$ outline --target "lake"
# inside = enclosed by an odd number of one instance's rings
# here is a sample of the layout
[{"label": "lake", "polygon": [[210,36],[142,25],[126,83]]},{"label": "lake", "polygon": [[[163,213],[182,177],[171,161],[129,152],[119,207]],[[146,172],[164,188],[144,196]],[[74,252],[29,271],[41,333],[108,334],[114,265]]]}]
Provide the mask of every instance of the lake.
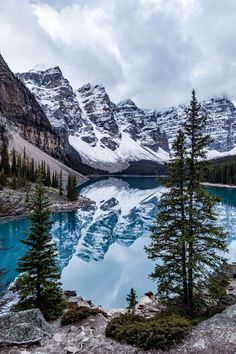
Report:
[{"label": "lake", "polygon": [[[78,210],[74,212],[52,214],[53,223],[51,231],[58,248],[58,262],[61,272],[61,278],[64,289],[76,290],[79,295],[101,305],[106,309],[122,307],[126,305],[125,298],[131,287],[135,288],[139,297],[145,292],[149,290],[155,291],[155,284],[147,277],[153,269],[154,263],[147,259],[144,247],[149,241],[149,229],[155,218],[157,211],[157,203],[164,189],[156,177],[128,177],[116,178],[111,177],[107,178],[94,178],[82,185],[79,189],[79,193],[95,202],[86,210]],[[5,245],[6,250],[0,251],[0,268],[6,268],[5,281],[9,283],[14,280],[17,274],[15,270],[18,258],[25,253],[25,249],[20,240],[26,237],[29,224],[28,219],[21,219],[0,225],[0,242]],[[217,204],[216,208],[219,224],[224,226],[229,233],[228,246],[228,256],[231,261],[236,261],[236,189],[209,187],[211,193],[221,198],[221,202]]]}]

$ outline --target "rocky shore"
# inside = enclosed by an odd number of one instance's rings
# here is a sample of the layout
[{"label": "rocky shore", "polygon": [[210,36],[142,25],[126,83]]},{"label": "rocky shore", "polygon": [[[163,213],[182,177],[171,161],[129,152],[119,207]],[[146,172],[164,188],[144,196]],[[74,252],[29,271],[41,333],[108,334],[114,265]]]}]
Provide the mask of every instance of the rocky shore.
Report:
[{"label": "rocky shore", "polygon": [[[127,310],[121,310],[99,313],[72,325],[61,326],[60,319],[49,324],[44,320],[39,310],[34,309],[22,312],[0,315],[0,350],[1,354],[74,354],[78,353],[85,354],[130,354],[134,353],[139,354],[161,354],[165,352],[155,350],[146,352],[136,347],[117,342],[105,336],[105,329],[109,321],[113,318]],[[164,353],[169,354],[236,354],[236,305],[232,305],[220,314],[218,314],[196,326],[192,330],[183,341]],[[136,313],[146,317],[158,315],[161,309],[160,303],[152,293],[147,293],[142,298],[140,302],[136,307]],[[69,296],[67,301],[85,307],[101,309],[93,304],[89,300],[85,300],[78,296]]]},{"label": "rocky shore", "polygon": [[[26,204],[26,192],[17,190],[12,190],[8,188],[4,188],[0,193],[0,223],[5,223],[18,218],[23,218],[29,216],[31,210],[31,206],[30,202]],[[75,210],[82,208],[88,208],[94,202],[89,199],[85,197],[79,195],[77,201],[72,202],[68,202],[65,196],[60,196],[56,190],[51,188],[47,188],[47,195],[49,199],[50,203],[50,210],[52,213],[57,212],[67,212]]]}]

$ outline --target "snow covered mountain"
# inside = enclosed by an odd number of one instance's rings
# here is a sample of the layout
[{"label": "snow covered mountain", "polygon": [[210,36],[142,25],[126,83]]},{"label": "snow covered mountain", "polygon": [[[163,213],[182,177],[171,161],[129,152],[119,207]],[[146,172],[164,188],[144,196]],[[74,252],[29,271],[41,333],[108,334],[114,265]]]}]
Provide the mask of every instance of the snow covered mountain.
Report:
[{"label": "snow covered mountain", "polygon": [[[109,97],[104,86],[87,84],[75,91],[64,77],[59,67],[46,70],[35,70],[17,75],[35,96],[53,126],[59,129],[66,129],[69,135],[69,142],[78,152],[83,163],[94,168],[111,172],[125,171],[133,164],[140,164],[145,161],[155,165],[160,165],[169,158],[169,149],[178,129],[184,123],[186,106],[182,105],[160,111],[148,109],[141,109],[130,99],[114,104]],[[206,131],[214,139],[209,148],[208,158],[236,154],[236,109],[232,102],[226,97],[216,97],[202,103],[202,113],[208,117]]]},{"label": "snow covered mountain", "polygon": [[[81,190],[81,194],[94,201],[90,208],[85,210],[79,209],[74,213],[70,213],[56,216],[52,229],[53,234],[59,251],[60,264],[61,268],[65,267],[74,253],[86,262],[98,261],[103,259],[110,246],[114,243],[129,247],[138,238],[149,234],[149,228],[153,222],[156,214],[156,206],[159,199],[164,190],[164,186],[159,185],[157,180],[153,178],[153,183],[148,187],[141,189],[139,185],[134,185],[135,179],[128,179],[109,178],[90,182]],[[141,185],[143,186],[142,180]]]},{"label": "snow covered mountain", "polygon": [[[109,249],[114,243],[129,247],[140,237],[146,236],[150,234],[150,227],[153,223],[157,212],[157,205],[160,198],[165,189],[156,178],[145,178],[133,177],[117,178],[112,177],[104,179],[99,178],[90,181],[82,187],[80,193],[85,197],[89,198],[94,202],[89,209],[84,210],[80,209],[73,213],[55,214],[52,230],[59,252],[60,265],[61,269],[67,266],[74,254],[86,262],[101,261],[105,256]],[[230,189],[222,191],[220,188],[211,189],[213,194],[224,200],[216,205],[216,211],[219,225],[224,227],[229,233],[227,244],[230,245],[233,241],[234,249],[234,253],[231,258],[235,257],[236,241],[236,202],[235,195]]]},{"label": "snow covered mountain", "polygon": [[[211,154],[214,152],[211,150],[215,150],[215,154],[220,153],[225,153],[224,156],[228,152],[233,149],[236,142],[236,109],[232,102],[226,97],[217,97],[201,102],[201,114],[207,116],[207,120],[206,133],[211,135],[213,140],[209,147]],[[163,127],[168,137],[169,142],[172,142],[178,130],[183,123],[185,118],[185,111],[188,106],[182,105],[167,109],[162,111],[146,110],[146,114],[150,115],[155,117],[158,124]]]},{"label": "snow covered mountain", "polygon": [[52,125],[58,128],[66,128],[69,133],[69,142],[79,153],[82,159],[82,162],[97,169],[102,169],[111,172],[123,171],[129,167],[130,162],[145,160],[157,163],[162,163],[168,159],[168,141],[165,132],[146,115],[144,111],[138,108],[132,101],[128,100],[121,102],[117,105],[112,102],[105,90],[104,86],[87,84],[76,91],[73,90],[67,79],[64,78],[59,67],[55,67],[44,71],[33,70],[29,72],[17,75],[34,95],[48,117]]}]

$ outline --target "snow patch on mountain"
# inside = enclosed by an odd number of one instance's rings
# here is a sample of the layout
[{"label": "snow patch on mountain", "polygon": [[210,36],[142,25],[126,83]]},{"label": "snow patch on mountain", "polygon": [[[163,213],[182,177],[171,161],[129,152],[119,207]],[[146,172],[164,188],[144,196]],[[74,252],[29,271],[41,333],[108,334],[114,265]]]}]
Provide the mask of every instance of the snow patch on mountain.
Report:
[{"label": "snow patch on mountain", "polygon": [[[132,100],[128,99],[115,104],[110,99],[103,85],[86,84],[76,91],[70,86],[69,80],[65,79],[59,67],[42,70],[36,68],[27,73],[17,75],[34,94],[44,110],[53,126],[64,129],[68,132],[70,144],[79,152],[82,162],[92,167],[111,172],[117,172],[127,169],[131,162],[146,160],[159,164],[168,161],[170,148],[179,128],[183,125],[186,117],[186,105],[181,105],[177,107],[173,107],[159,111],[151,109],[140,109]],[[208,147],[208,157],[213,158],[236,154],[236,109],[232,102],[226,97],[214,97],[201,103],[201,114],[207,115],[207,125],[204,133],[210,134],[213,140]]]},{"label": "snow patch on mountain", "polygon": [[69,139],[70,143],[80,154],[82,162],[95,168],[102,169],[111,172],[117,172],[128,168],[130,163],[135,161],[146,160],[158,163],[162,163],[168,159],[168,142],[165,132],[156,124],[146,117],[145,112],[139,108],[130,100],[126,100],[116,105],[110,99],[103,85],[95,85],[87,84],[76,91],[73,90],[67,79],[64,78],[59,67],[55,67],[44,71],[34,69],[30,72],[17,75],[33,93],[49,118],[52,125],[58,128],[62,128],[68,131]]}]

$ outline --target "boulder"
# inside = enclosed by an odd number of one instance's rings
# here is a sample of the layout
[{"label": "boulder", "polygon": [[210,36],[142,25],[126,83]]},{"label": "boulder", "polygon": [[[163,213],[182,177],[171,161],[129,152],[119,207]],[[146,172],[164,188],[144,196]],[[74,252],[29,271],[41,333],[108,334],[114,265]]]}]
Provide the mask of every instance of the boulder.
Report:
[{"label": "boulder", "polygon": [[145,294],[144,295],[136,306],[135,310],[135,314],[142,315],[146,317],[152,317],[156,315],[161,312],[164,308],[163,304],[161,302],[152,292],[149,292]]},{"label": "boulder", "polygon": [[51,328],[44,318],[42,314],[38,308],[29,310],[18,312],[9,313],[0,315],[0,345],[12,345],[31,344],[39,342],[44,336],[51,336],[52,332]]}]

